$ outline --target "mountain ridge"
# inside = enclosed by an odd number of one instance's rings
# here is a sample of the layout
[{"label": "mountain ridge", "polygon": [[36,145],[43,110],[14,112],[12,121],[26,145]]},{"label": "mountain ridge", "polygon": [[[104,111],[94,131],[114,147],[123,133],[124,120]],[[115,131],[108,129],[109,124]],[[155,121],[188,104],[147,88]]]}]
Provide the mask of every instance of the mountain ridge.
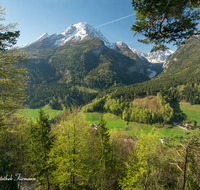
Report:
[{"label": "mountain ridge", "polygon": [[[36,41],[25,45],[21,48],[25,48],[39,41],[44,41],[45,44],[44,47],[49,47],[47,46],[54,47],[61,46],[68,42],[73,41],[79,41],[83,40],[88,37],[97,38],[101,39],[104,43],[105,46],[111,49],[118,50],[118,46],[121,42],[121,44],[126,44],[123,42],[118,41],[120,42],[111,43],[101,32],[101,31],[93,27],[89,24],[85,22],[80,22],[76,24],[72,24],[61,32],[52,34],[53,35],[48,35],[48,33],[47,32],[40,36]],[[130,49],[130,50],[137,54],[140,58],[145,60],[146,58],[149,62],[154,63],[163,63],[169,55],[173,54],[173,51],[169,50],[167,50],[164,52],[160,51],[152,53],[147,53],[141,52],[129,46],[126,47]]]}]

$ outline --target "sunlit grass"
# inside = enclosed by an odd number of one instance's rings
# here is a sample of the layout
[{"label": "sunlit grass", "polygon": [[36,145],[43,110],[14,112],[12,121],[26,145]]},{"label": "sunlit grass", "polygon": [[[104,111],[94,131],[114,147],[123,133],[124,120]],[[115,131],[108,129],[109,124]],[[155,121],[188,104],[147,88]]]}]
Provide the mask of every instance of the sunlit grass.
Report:
[{"label": "sunlit grass", "polygon": [[[36,121],[39,116],[39,112],[38,114],[39,109],[21,109],[23,110],[18,110],[16,114],[18,115],[22,115],[23,116],[27,119],[29,119],[34,118],[32,119]],[[59,114],[62,110],[56,110],[49,108],[47,108],[43,107],[42,109],[44,110],[45,114],[48,114],[49,116],[49,118],[53,118]]]},{"label": "sunlit grass", "polygon": [[180,107],[183,112],[184,113],[190,118],[196,121],[197,121],[197,125],[200,125],[200,105],[191,105],[190,103],[184,102],[180,102]]},{"label": "sunlit grass", "polygon": [[127,123],[120,119],[119,116],[114,115],[109,113],[104,113],[106,114],[95,112],[91,113],[84,113],[85,117],[86,115],[86,119],[90,124],[92,123],[96,123],[96,124],[100,122],[101,115],[103,114],[105,120],[107,128],[110,130],[114,128],[120,129],[124,129],[126,134],[131,136],[135,136],[140,135],[141,130],[143,130],[146,134],[150,133],[153,129],[156,131],[158,131],[158,137],[169,137],[172,135],[184,135],[186,131],[178,127],[166,128],[167,127],[159,128],[155,128],[154,125],[143,124],[134,122],[131,122]]}]

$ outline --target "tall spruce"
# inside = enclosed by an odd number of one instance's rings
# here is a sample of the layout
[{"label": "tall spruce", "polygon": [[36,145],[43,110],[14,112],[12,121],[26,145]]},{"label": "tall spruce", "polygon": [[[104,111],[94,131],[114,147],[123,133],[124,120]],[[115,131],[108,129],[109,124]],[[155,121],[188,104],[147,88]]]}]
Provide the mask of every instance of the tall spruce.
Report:
[{"label": "tall spruce", "polygon": [[108,130],[107,126],[106,128],[106,123],[102,115],[101,117],[100,124],[98,128],[99,142],[97,149],[97,153],[99,162],[98,166],[98,170],[96,178],[96,185],[97,189],[110,189],[109,182],[108,184],[109,175],[109,171],[111,168],[112,163],[111,154],[110,136]]},{"label": "tall spruce", "polygon": [[49,157],[49,153],[53,144],[54,138],[54,137],[51,132],[51,126],[48,120],[49,116],[45,114],[43,110],[40,107],[39,114],[39,119],[37,120],[37,124],[31,122],[30,126],[29,147],[28,153],[29,155],[29,159],[30,161],[29,166],[31,173],[36,179],[39,185],[43,186],[44,187],[49,190],[50,190],[50,168],[48,164]]}]

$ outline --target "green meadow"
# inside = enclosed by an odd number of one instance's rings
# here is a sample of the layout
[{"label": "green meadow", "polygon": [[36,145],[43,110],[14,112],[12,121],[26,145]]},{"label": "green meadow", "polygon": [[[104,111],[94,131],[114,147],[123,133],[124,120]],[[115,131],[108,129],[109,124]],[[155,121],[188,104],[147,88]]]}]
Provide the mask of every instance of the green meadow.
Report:
[{"label": "green meadow", "polygon": [[200,126],[200,105],[191,105],[190,103],[184,102],[180,102],[180,108],[184,114],[185,114],[190,118],[196,121],[198,126]]},{"label": "green meadow", "polygon": [[[109,130],[113,129],[114,128],[125,130],[125,133],[130,136],[140,135],[141,130],[142,130],[146,133],[150,133],[153,129],[156,129],[154,130],[159,132],[158,133],[159,138],[162,137],[169,137],[172,135],[184,135],[186,131],[178,127],[173,126],[172,128],[165,128],[167,127],[159,128],[154,128],[154,127],[154,125],[142,124],[134,122],[130,122],[126,124],[125,122],[121,120],[119,116],[115,116],[115,115],[109,113],[105,113],[104,115],[103,113],[104,120],[106,121],[106,125]],[[95,112],[93,113],[85,113],[86,119],[90,124],[93,123],[99,123],[102,113]]]},{"label": "green meadow", "polygon": [[[39,112],[38,114],[39,109],[20,109],[22,110],[18,110],[16,114],[18,115],[22,115],[23,116],[27,119],[31,119],[31,118],[36,121],[39,116]],[[45,114],[48,114],[49,116],[49,118],[53,118],[61,112],[63,110],[57,110],[46,107],[42,107],[43,111],[44,109]]]},{"label": "green meadow", "polygon": [[[140,135],[141,130],[142,130],[146,133],[150,133],[154,128],[154,132],[158,130],[158,136],[161,137],[169,137],[172,135],[184,135],[185,132],[186,131],[178,127],[173,126],[172,128],[168,128],[164,127],[160,128],[155,128],[154,125],[143,124],[134,122],[125,123],[120,117],[109,113],[104,113],[94,112],[92,113],[80,113],[85,115],[86,119],[89,123],[90,124],[94,123],[98,124],[100,121],[101,116],[103,115],[104,120],[106,121],[106,125],[109,130],[109,131],[114,128],[120,129],[125,131],[126,134],[130,136]],[[39,115],[38,113],[39,109],[22,109],[17,112],[18,115],[23,115],[26,119],[30,119],[32,118],[36,121]],[[45,111],[45,113],[49,115],[49,118],[53,118],[61,112],[63,110],[56,110],[46,107],[41,108]],[[184,104],[183,112],[189,116],[188,113],[191,114],[193,113],[188,111],[185,105]],[[196,118],[194,112],[191,118],[196,120],[199,119],[196,115]],[[195,107],[195,111],[194,111],[196,114],[196,110],[199,109],[200,112],[199,108]],[[183,108],[182,104],[180,105],[181,109]]]},{"label": "green meadow", "polygon": [[178,127],[174,126],[173,126],[170,128],[162,127],[164,128],[155,128],[154,125],[142,124],[134,122],[130,122],[128,125],[128,127],[126,129],[126,133],[131,136],[135,136],[136,134],[136,136],[140,135],[141,130],[143,130],[146,134],[150,133],[154,128],[154,130],[153,134],[156,130],[158,132],[158,136],[161,137],[170,137],[172,135],[183,135],[183,137],[186,131]]},{"label": "green meadow", "polygon": [[[120,119],[119,116],[114,115],[109,113],[105,113],[104,112],[103,117],[106,122],[106,125],[109,130],[113,129],[111,128],[124,129],[126,126],[125,122]],[[90,124],[95,123],[99,123],[100,121],[100,120],[102,113],[99,113],[96,112],[92,113],[85,113],[86,119]]]}]

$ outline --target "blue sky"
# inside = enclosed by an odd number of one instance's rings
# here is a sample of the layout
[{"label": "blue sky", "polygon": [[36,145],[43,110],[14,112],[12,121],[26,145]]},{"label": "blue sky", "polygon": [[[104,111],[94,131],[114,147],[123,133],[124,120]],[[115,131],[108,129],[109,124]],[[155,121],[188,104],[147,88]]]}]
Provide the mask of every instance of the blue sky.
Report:
[{"label": "blue sky", "polygon": [[[141,38],[141,36],[133,37],[134,33],[130,29],[135,20],[134,12],[131,4],[132,0],[1,0],[1,6],[6,7],[5,14],[6,21],[2,23],[11,23],[18,22],[18,25],[16,29],[20,30],[20,36],[18,40],[18,46],[24,45],[31,42],[35,41],[41,35],[46,32],[50,35],[54,33],[62,32],[65,29],[71,24],[75,24],[79,22],[86,22],[94,27],[99,26],[98,28],[109,41],[112,42],[123,41],[129,46],[143,52],[149,52],[153,46],[147,45],[137,42],[137,38]],[[176,46],[169,45],[170,49],[176,51]]]}]

